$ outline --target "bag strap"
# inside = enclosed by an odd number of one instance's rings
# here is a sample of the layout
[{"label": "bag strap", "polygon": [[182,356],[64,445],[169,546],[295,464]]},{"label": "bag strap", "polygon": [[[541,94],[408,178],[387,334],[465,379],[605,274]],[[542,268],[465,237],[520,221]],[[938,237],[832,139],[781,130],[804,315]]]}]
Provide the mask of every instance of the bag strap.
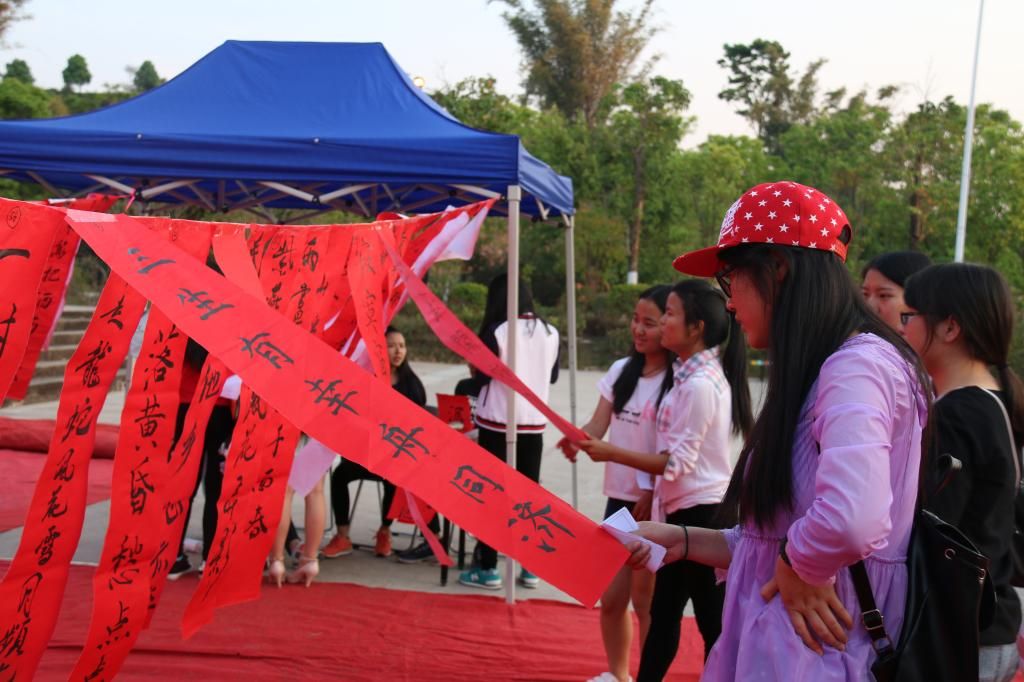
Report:
[{"label": "bag strap", "polygon": [[872,641],[872,646],[880,660],[894,654],[893,644],[884,627],[884,618],[877,606],[874,599],[870,582],[864,562],[858,561],[849,567],[852,582],[861,607],[861,621]]},{"label": "bag strap", "polygon": [[1019,489],[1021,482],[1021,469],[1020,456],[1016,449],[1016,445],[1009,416],[1003,401],[991,390],[982,388],[982,390],[993,398],[998,405],[1004,417],[1010,441],[1010,448],[1013,455],[1017,486]]}]

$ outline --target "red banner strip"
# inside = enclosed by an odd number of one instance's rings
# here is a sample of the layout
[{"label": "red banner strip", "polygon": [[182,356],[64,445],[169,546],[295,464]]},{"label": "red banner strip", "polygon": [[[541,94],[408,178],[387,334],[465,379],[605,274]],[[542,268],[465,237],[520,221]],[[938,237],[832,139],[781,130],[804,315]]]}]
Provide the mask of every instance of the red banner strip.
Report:
[{"label": "red banner strip", "polygon": [[[78,347],[67,364],[54,432],[44,468],[37,482],[16,555],[0,587],[0,676],[4,679],[31,679],[52,635],[66,585],[70,563],[78,544],[84,519],[88,481],[88,465],[96,438],[96,424],[111,384],[124,360],[130,341],[145,306],[145,300],[115,274],[111,274],[98,301],[96,310]],[[35,207],[35,211],[47,212],[52,209]]]},{"label": "red banner strip", "polygon": [[409,268],[382,236],[381,243],[390,256],[395,267],[401,275],[410,295],[416,303],[428,324],[444,345],[493,379],[504,383],[543,413],[559,431],[575,442],[587,439],[587,435],[555,412],[534,393],[496,356],[444,304]]},{"label": "red banner strip", "polygon": [[[285,318],[266,309],[229,282],[196,263],[174,246],[162,243],[121,216],[115,225],[74,211],[68,215],[72,225],[114,271],[119,273],[169,315],[176,324],[222,359],[227,366],[299,428],[335,450],[409,490],[480,539],[516,558],[527,568],[584,603],[593,604],[625,559],[626,552],[617,542],[569,506],[360,369]],[[194,307],[180,302],[174,295],[180,281],[202,287],[214,300],[230,302],[234,307],[206,320]]]}]

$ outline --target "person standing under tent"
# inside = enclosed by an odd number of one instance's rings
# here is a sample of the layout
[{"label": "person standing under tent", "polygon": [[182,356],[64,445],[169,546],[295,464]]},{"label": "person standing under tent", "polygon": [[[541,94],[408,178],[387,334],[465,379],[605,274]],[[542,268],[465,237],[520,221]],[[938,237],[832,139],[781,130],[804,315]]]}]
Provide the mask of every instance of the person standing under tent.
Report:
[{"label": "person standing under tent", "polygon": [[[1021,624],[1021,605],[1011,581],[1013,570],[1012,543],[1015,530],[1015,505],[1020,480],[1021,448],[1024,443],[1024,387],[1007,363],[1014,324],[1013,300],[1009,287],[1000,274],[987,266],[960,263],[931,266],[912,276],[906,284],[903,334],[912,347],[917,351],[933,381],[936,396],[933,412],[933,454],[948,453],[960,461],[962,468],[941,490],[926,500],[926,507],[944,520],[957,526],[990,561],[989,570],[997,596],[993,622],[980,632],[979,675],[982,682],[1005,682],[1013,679],[1017,666],[1016,637]],[[938,488],[937,472],[929,490]]]},{"label": "person standing under tent", "polygon": [[[703,280],[685,280],[672,286],[660,324],[661,344],[678,356],[673,365],[673,388],[658,407],[655,450],[635,451],[599,440],[582,441],[579,445],[593,460],[618,462],[656,475],[651,518],[672,523],[715,527],[726,514],[719,507],[731,477],[731,435],[746,435],[753,421],[747,375],[746,348],[737,324],[727,311],[724,294]],[[664,565],[657,573],[650,614],[650,627],[642,650],[638,680],[661,680],[677,654],[681,622],[686,604],[691,598],[707,655],[720,633],[724,592],[711,567],[685,560]]]},{"label": "person standing under tent", "polygon": [[[673,385],[673,374],[668,369],[675,355],[662,346],[660,324],[670,289],[663,285],[645,289],[638,298],[631,322],[632,348],[628,356],[616,361],[598,384],[600,399],[592,417],[581,429],[593,438],[602,438],[607,431],[609,443],[634,451],[656,452],[656,415],[662,401]],[[624,566],[601,597],[601,631],[610,670],[594,678],[590,682],[625,682],[629,681],[629,654],[633,636],[633,623],[629,608],[631,600],[639,623],[639,642],[642,649],[649,628],[651,599],[654,586],[654,575],[645,571],[633,571]],[[649,519],[653,485],[653,474],[609,460],[605,464],[604,493],[608,498],[604,514],[605,519],[623,508],[629,510],[635,519]],[[579,449],[564,437],[557,445],[574,462]]]},{"label": "person standing under tent", "polygon": [[[478,371],[477,375],[483,385],[477,398],[474,420],[479,430],[478,445],[505,461],[508,400],[516,399],[516,469],[531,480],[539,482],[544,430],[548,421],[543,414],[501,382],[491,379]],[[516,326],[515,366],[517,375],[544,403],[548,400],[549,388],[558,378],[559,332],[535,313],[531,291],[524,281],[520,281],[518,316],[513,322]],[[503,274],[494,278],[488,288],[485,310],[479,333],[480,338],[505,364],[509,363],[508,338],[510,327],[507,314],[508,278]],[[460,575],[459,582],[469,586],[495,590],[502,588],[502,580],[497,570],[497,551],[486,544],[477,542],[477,564]],[[523,587],[536,588],[540,579],[522,567],[518,581]]]},{"label": "person standing under tent", "polygon": [[[717,279],[750,346],[768,350],[769,373],[764,404],[745,443],[722,505],[739,516],[739,525],[727,530],[642,522],[638,534],[667,548],[666,562],[686,559],[724,570],[726,589],[722,631],[705,664],[704,679],[801,682],[869,680],[875,655],[868,632],[849,615],[861,612],[848,567],[862,559],[890,638],[898,642],[907,598],[907,549],[916,512],[923,432],[928,418],[928,380],[913,349],[866,305],[843,262],[853,233],[844,212],[828,196],[813,188],[788,181],[757,185],[742,195],[726,213],[717,245],[679,256],[674,266],[683,273]],[[639,568],[651,554],[647,546],[632,542],[630,563]]]}]

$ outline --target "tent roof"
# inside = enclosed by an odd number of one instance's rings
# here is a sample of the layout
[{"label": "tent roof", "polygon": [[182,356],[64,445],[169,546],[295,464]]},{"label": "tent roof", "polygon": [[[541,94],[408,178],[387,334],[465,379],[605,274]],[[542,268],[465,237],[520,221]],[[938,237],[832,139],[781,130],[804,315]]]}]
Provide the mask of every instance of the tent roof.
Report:
[{"label": "tent roof", "polygon": [[424,212],[504,193],[510,184],[523,188],[522,211],[534,215],[573,213],[573,183],[528,153],[517,136],[480,131],[462,124],[417,88],[380,43],[226,42],[168,83],[132,99],[94,112],[64,118],[0,122],[0,170],[8,176],[81,193],[105,186],[122,190],[139,189],[144,200],[206,204],[207,208],[287,207],[341,209],[372,215],[387,210]]}]

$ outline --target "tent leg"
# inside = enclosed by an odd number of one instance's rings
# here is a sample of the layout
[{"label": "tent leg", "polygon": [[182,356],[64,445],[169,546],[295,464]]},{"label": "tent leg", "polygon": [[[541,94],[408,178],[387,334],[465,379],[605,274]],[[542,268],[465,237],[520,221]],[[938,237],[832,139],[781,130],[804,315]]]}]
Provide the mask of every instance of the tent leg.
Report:
[{"label": "tent leg", "polygon": [[[574,250],[574,216],[569,216],[565,233],[566,246],[566,291],[568,342],[568,361],[570,386],[569,390],[570,404],[570,420],[572,424],[577,424],[577,336],[576,313],[575,263]],[[571,464],[572,496],[572,504],[574,509],[578,509],[578,489],[577,464],[574,460]]]},{"label": "tent leg", "polygon": [[[516,353],[518,325],[515,323],[518,317],[519,261],[519,222],[521,195],[521,187],[517,185],[509,185],[507,193],[508,216],[507,229],[508,250],[507,271],[508,284],[507,313],[508,324],[507,347],[507,364],[514,374],[516,370]],[[506,422],[506,461],[510,467],[516,468],[516,402],[514,392],[509,400]],[[514,605],[516,596],[516,561],[509,555],[506,562],[506,602]]]}]

